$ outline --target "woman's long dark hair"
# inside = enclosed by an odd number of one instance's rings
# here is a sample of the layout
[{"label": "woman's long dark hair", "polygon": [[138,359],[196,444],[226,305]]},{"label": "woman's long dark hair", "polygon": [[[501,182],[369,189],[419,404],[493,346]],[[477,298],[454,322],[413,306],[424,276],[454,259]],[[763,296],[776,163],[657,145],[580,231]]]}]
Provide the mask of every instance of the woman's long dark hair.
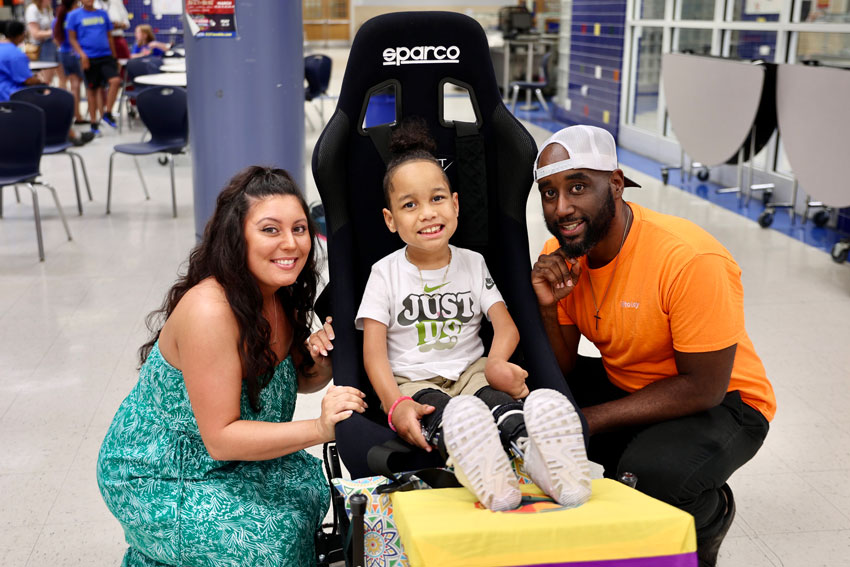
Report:
[{"label": "woman's long dark hair", "polygon": [[61,43],[64,42],[66,34],[64,26],[67,15],[72,9],[73,6],[77,0],[61,0],[60,4],[57,8],[55,14],[55,21],[53,29],[53,35],[56,40]]},{"label": "woman's long dark hair", "polygon": [[[250,404],[256,412],[259,408],[259,394],[271,379],[277,358],[270,346],[271,328],[262,313],[263,299],[258,284],[248,268],[246,259],[247,251],[244,230],[245,219],[251,205],[258,200],[279,195],[290,195],[297,198],[305,214],[311,239],[318,233],[303,197],[291,176],[285,170],[251,166],[236,174],[218,197],[214,214],[206,225],[202,241],[190,253],[187,273],[179,278],[167,294],[161,308],[149,314],[145,320],[153,337],[139,349],[140,364],[144,363],[160,334],[162,326],[186,292],[206,278],[213,277],[223,288],[240,330],[240,356]],[[276,294],[293,329],[292,348],[299,371],[304,375],[311,375],[313,362],[305,343],[310,333],[310,326],[318,279],[315,250],[312,245],[306,263],[293,285],[280,288]]]}]

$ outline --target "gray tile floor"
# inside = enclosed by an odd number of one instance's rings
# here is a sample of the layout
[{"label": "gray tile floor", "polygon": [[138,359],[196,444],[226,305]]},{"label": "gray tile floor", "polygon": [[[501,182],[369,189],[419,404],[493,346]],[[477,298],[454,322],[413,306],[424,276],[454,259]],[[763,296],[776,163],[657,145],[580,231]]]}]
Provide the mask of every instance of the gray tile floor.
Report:
[{"label": "gray tile floor", "polygon": [[[151,157],[139,158],[153,197],[146,202],[129,158],[120,157],[111,216],[105,216],[106,171],[112,144],[138,139],[138,130],[122,136],[104,126],[104,136],[80,150],[88,166],[95,201],[84,203],[85,215],[77,216],[68,160],[50,156],[42,161],[43,178],[57,188],[75,240],[67,241],[53,205],[43,195],[42,204],[46,262],[38,262],[30,198],[23,191],[18,205],[10,188],[4,189],[4,217],[0,222],[0,492],[0,563],[3,567],[85,565],[118,565],[125,547],[121,529],[102,503],[95,481],[95,456],[115,409],[136,381],[136,348],[147,338],[143,316],[158,306],[194,243],[190,157],[177,157],[178,219],[171,218],[168,170]],[[845,480],[850,463],[850,354],[846,332],[850,318],[850,267],[833,264],[828,255],[709,203],[633,171],[626,172],[645,187],[627,190],[626,198],[658,210],[690,218],[714,234],[733,253],[744,271],[747,327],[777,392],[779,410],[762,452],[730,479],[738,501],[738,516],[721,551],[721,567],[850,565],[850,484]],[[546,236],[536,195],[533,191],[528,206],[532,258],[536,256]],[[297,416],[317,416],[320,395],[300,396]],[[334,51],[334,80],[331,91],[337,92],[345,61],[346,51]],[[549,134],[529,124],[529,129],[540,142]],[[319,132],[308,130],[307,157]],[[307,182],[308,199],[318,198],[313,182]],[[319,115],[308,109],[315,124]]]}]

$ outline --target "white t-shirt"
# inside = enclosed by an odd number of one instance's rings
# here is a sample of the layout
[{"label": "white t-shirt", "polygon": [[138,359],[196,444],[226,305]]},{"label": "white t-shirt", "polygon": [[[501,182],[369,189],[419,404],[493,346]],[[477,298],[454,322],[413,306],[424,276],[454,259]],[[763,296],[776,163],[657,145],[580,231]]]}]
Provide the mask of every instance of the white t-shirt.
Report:
[{"label": "white t-shirt", "polygon": [[[129,26],[129,15],[122,0],[108,0],[108,8],[107,10],[110,20],[113,24],[117,23]],[[114,26],[110,33],[114,37],[123,37],[125,34],[124,29],[119,29]]]},{"label": "white t-shirt", "polygon": [[[34,22],[38,24],[40,31],[48,30],[51,28],[53,17],[53,13],[51,9],[44,11],[40,11],[37,5],[30,3],[25,10],[25,23],[29,24]],[[48,38],[44,40],[33,41],[33,43],[41,43],[45,41],[52,41]]]},{"label": "white t-shirt", "polygon": [[485,352],[479,333],[481,319],[495,303],[503,301],[481,255],[469,250],[450,246],[453,256],[447,273],[445,268],[421,271],[405,258],[405,247],[390,254],[373,265],[355,321],[356,328],[362,330],[364,317],[388,325],[387,342],[389,362],[394,375],[405,377],[413,381],[429,379],[438,376],[454,380]]}]

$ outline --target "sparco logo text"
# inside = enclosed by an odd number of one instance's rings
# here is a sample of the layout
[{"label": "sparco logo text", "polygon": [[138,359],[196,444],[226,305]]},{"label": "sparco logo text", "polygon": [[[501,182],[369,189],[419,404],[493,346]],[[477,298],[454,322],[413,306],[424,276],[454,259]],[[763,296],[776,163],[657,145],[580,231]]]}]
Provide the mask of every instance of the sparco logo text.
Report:
[{"label": "sparco logo text", "polygon": [[456,46],[416,46],[414,47],[404,47],[386,48],[382,54],[384,60],[383,65],[424,64],[432,63],[436,64],[445,63],[459,63],[460,49]]}]

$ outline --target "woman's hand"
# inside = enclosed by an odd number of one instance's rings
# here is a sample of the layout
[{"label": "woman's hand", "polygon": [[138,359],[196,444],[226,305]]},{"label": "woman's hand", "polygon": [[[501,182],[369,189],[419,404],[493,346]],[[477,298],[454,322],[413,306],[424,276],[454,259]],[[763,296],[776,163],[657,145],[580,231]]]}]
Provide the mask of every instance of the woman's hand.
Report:
[{"label": "woman's hand", "polygon": [[331,361],[329,353],[333,348],[332,342],[335,337],[332,326],[332,317],[327,317],[323,327],[311,335],[306,341],[307,347],[314,362],[319,369],[327,369],[331,367]]},{"label": "woman's hand", "polygon": [[363,413],[368,406],[364,400],[365,396],[362,392],[352,387],[331,385],[322,400],[320,417],[316,421],[317,430],[323,442],[333,441],[335,437],[335,432],[334,428],[336,424],[350,417],[354,412]]},{"label": "woman's hand", "polygon": [[436,409],[434,406],[421,404],[411,400],[404,400],[397,405],[393,411],[392,422],[397,432],[405,441],[422,449],[429,453],[433,448],[426,440],[422,432],[421,421],[423,416],[433,413]]},{"label": "woman's hand", "polygon": [[525,382],[529,373],[517,365],[503,360],[488,358],[485,370],[485,375],[490,386],[497,390],[504,392],[516,399],[520,399],[525,397],[529,394],[529,390]]}]

